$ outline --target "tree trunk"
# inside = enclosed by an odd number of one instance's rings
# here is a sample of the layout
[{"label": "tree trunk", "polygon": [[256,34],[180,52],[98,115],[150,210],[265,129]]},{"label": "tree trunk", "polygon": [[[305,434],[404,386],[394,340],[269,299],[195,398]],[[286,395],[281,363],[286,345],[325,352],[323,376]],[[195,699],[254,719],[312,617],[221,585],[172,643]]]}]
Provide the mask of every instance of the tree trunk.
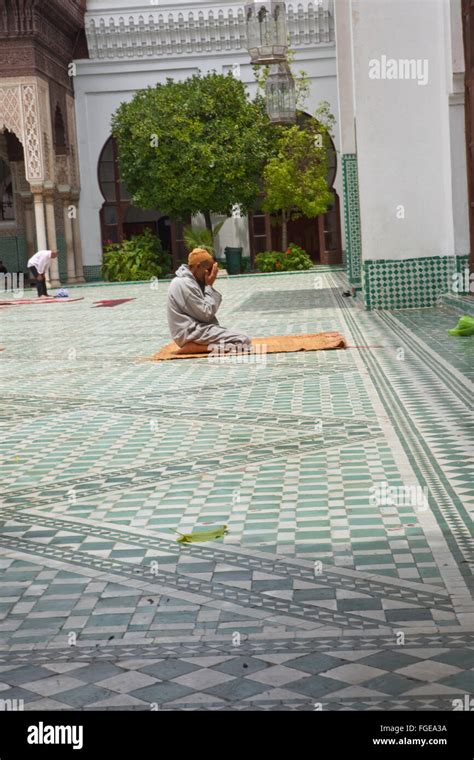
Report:
[{"label": "tree trunk", "polygon": [[206,211],[202,211],[205,219],[206,227],[212,234],[212,229],[211,214],[209,210],[205,210]]},{"label": "tree trunk", "polygon": [[287,218],[286,211],[282,209],[282,250],[283,252],[287,250],[288,245],[287,236]]}]

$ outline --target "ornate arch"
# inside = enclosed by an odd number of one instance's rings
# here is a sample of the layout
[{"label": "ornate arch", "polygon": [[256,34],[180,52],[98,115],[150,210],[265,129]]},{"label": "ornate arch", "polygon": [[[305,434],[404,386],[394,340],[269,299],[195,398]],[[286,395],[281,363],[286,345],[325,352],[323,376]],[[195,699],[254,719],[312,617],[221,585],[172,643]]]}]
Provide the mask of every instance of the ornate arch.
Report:
[{"label": "ornate arch", "polygon": [[7,129],[15,134],[23,145],[25,158],[25,172],[28,182],[39,183],[43,182],[45,178],[44,153],[41,135],[41,122],[39,106],[38,87],[32,77],[31,81],[4,80],[0,86],[0,129]]}]

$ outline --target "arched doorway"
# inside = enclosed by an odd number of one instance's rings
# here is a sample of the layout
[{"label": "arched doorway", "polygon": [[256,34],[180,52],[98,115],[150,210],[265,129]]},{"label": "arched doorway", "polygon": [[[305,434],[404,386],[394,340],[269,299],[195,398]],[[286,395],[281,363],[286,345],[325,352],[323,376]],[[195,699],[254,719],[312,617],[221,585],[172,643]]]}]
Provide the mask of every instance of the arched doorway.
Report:
[{"label": "arched doorway", "polygon": [[[328,161],[327,184],[333,196],[333,204],[326,214],[311,219],[303,216],[299,218],[288,222],[288,241],[294,243],[304,249],[315,264],[342,264],[342,243],[340,213],[340,199],[334,187],[337,170],[337,151],[331,138],[331,146],[327,153]],[[272,250],[281,250],[282,238],[281,226],[276,218],[261,210],[262,196],[253,212],[249,214],[249,234],[252,266],[257,253]],[[312,116],[301,111],[298,115],[299,122],[308,119],[315,120]]]},{"label": "arched doorway", "polygon": [[142,209],[132,205],[132,199],[120,177],[120,169],[117,144],[115,139],[112,135],[106,142],[99,157],[98,170],[99,185],[104,201],[100,214],[102,238],[103,244],[107,242],[120,243],[125,239],[129,239],[134,235],[139,234],[148,228],[159,238],[163,249],[172,253],[173,262],[176,267],[183,259],[185,254],[182,238],[182,232],[183,224],[174,220],[158,211],[153,209]]},{"label": "arched doorway", "polygon": [[27,258],[34,253],[34,236],[33,197],[25,177],[24,151],[21,143],[15,133],[6,129],[0,131],[0,260],[9,273],[27,274]]}]

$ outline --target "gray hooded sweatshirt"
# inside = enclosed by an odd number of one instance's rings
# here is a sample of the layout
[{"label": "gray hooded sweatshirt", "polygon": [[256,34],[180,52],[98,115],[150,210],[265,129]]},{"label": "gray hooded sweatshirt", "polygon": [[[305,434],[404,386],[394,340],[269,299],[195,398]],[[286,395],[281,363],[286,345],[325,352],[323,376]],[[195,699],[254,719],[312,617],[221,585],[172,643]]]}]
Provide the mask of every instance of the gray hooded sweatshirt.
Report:
[{"label": "gray hooded sweatshirt", "polygon": [[205,286],[203,291],[187,265],[181,265],[176,272],[176,276],[172,281],[168,290],[167,315],[170,332],[173,339],[179,347],[190,341],[205,345],[212,343],[222,343],[236,345],[247,345],[251,343],[250,338],[244,334],[228,330],[220,326],[215,315],[222,301],[222,296],[211,286]]}]

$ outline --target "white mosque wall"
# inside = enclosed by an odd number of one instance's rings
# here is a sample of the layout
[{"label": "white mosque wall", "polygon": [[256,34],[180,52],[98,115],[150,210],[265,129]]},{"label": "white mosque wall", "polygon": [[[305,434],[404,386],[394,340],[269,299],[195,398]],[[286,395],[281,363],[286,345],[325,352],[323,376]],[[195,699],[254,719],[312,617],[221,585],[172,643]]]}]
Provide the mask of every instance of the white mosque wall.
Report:
[{"label": "white mosque wall", "polygon": [[[412,258],[459,254],[467,243],[467,220],[462,211],[453,212],[453,176],[459,171],[457,194],[462,198],[464,190],[460,187],[465,149],[462,124],[463,114],[462,104],[454,99],[450,108],[449,94],[452,86],[449,75],[452,68],[451,52],[446,42],[451,32],[447,27],[446,0],[352,0],[352,24],[354,67],[354,88],[360,203],[362,260]],[[383,56],[396,61],[415,59],[421,61],[418,79],[387,78],[373,79],[369,74],[372,60],[381,62],[381,75],[388,75],[388,69],[383,67]],[[424,84],[423,65],[427,65],[427,80]],[[391,67],[391,72],[400,75],[402,70]],[[459,59],[457,47],[453,55]]]}]

